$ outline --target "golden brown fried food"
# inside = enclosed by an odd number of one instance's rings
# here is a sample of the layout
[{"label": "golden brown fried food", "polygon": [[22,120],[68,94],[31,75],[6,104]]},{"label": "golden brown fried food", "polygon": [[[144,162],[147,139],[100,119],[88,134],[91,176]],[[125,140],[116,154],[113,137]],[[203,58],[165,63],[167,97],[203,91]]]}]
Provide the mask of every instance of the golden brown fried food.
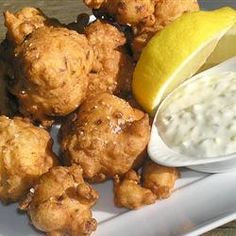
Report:
[{"label": "golden brown fried food", "polygon": [[91,8],[96,9],[100,8],[102,5],[103,4],[107,2],[107,0],[83,0],[86,5]]},{"label": "golden brown fried food", "polygon": [[92,70],[89,76],[88,96],[94,96],[100,93],[104,93],[105,92],[110,93],[121,94],[125,94],[131,91],[131,81],[134,68],[133,62],[131,58],[126,52],[124,46],[126,40],[124,34],[115,27],[108,23],[98,20],[91,24],[85,29],[85,33],[93,49],[95,58],[94,58]]},{"label": "golden brown fried food", "polygon": [[107,14],[114,18],[118,23],[122,24],[126,24],[130,25],[133,29],[134,33],[134,40],[132,45],[136,58],[137,58],[140,53],[152,36],[157,32],[180,16],[185,12],[191,11],[195,11],[199,10],[199,8],[197,0],[182,0],[180,1],[170,0],[108,0],[84,0],[85,4],[94,9],[99,9],[101,15]]},{"label": "golden brown fried food", "polygon": [[7,10],[4,14],[5,20],[5,26],[6,26],[8,30],[7,35],[8,40],[15,45],[18,45],[22,43],[26,37],[36,29],[42,27],[52,25],[59,25],[58,21],[54,19],[50,19],[46,16],[45,16],[41,10],[35,8],[29,7],[25,7],[19,11],[15,13],[15,14],[8,11]]},{"label": "golden brown fried food", "polygon": [[8,27],[8,35],[12,35],[10,45],[13,49],[14,53],[9,53],[13,55],[10,61],[14,61],[14,74],[15,80],[11,87],[10,91],[18,98],[20,112],[24,115],[42,123],[43,125],[48,126],[52,123],[54,116],[64,116],[75,110],[85,98],[88,84],[88,74],[92,67],[93,52],[85,36],[71,30],[64,28],[58,23],[48,18],[39,10],[32,8],[25,8],[15,14],[7,12],[5,15],[6,26]]},{"label": "golden brown fried food", "polygon": [[89,7],[93,9],[99,9],[105,14],[107,13],[109,16],[114,17],[117,22],[121,24],[128,24],[133,26],[137,25],[144,20],[149,17],[154,13],[154,1],[150,0],[84,0],[84,3]]},{"label": "golden brown fried food", "polygon": [[168,198],[171,194],[174,187],[176,181],[180,176],[180,175],[179,171],[175,168],[161,166],[151,161],[148,161],[145,165],[143,169],[143,186],[146,188],[150,189],[156,195],[158,199],[163,199]]},{"label": "golden brown fried food", "polygon": [[126,173],[122,180],[119,176],[115,176],[114,181],[114,196],[115,196],[114,200],[117,207],[124,207],[130,209],[136,209],[141,207],[147,205],[155,203],[156,199],[156,195],[150,190],[141,186],[140,183],[140,177],[135,171],[131,170],[130,171]]},{"label": "golden brown fried food", "polygon": [[81,103],[84,99],[86,95],[88,83],[88,73],[91,69],[93,57],[93,53],[85,36],[65,28],[43,27],[34,31],[15,51],[16,55],[15,60],[16,61],[15,82],[10,90],[18,99],[21,113],[35,120],[41,121],[44,125],[48,124],[42,121],[49,119],[50,116],[64,116],[75,110]]},{"label": "golden brown fried food", "polygon": [[48,132],[41,128],[36,127],[27,121],[21,118],[10,119],[4,116],[0,116],[0,200],[4,202],[11,202],[20,200],[28,190],[42,174],[48,171],[51,167],[57,163],[55,156],[52,151],[52,141]]},{"label": "golden brown fried food", "polygon": [[37,229],[47,233],[50,236],[61,236],[65,235],[72,236],[85,236],[89,235],[96,230],[97,224],[96,220],[92,218],[92,213],[90,209],[96,202],[98,198],[97,192],[84,182],[82,175],[82,169],[78,166],[73,166],[71,167],[55,167],[41,177],[35,187],[31,189],[27,197],[20,205],[20,210],[26,210],[33,224]]},{"label": "golden brown fried food", "polygon": [[81,165],[84,171],[84,177],[92,182],[98,182],[103,181],[116,175],[123,175],[132,168],[140,164],[146,156],[146,147],[149,140],[150,133],[149,118],[141,111],[133,108],[125,101],[113,95],[107,94],[100,94],[85,101],[80,108],[66,124],[62,126],[61,133],[61,148],[69,164],[75,163]]}]

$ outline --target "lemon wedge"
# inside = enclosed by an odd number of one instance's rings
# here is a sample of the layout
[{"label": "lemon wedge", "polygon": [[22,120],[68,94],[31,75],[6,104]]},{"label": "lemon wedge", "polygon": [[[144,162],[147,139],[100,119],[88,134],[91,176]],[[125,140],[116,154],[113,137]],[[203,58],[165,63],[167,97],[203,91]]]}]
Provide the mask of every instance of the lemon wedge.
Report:
[{"label": "lemon wedge", "polygon": [[207,59],[207,60],[203,66],[201,68],[199,72],[208,69],[217,65],[235,56],[236,56],[236,24],[221,38],[216,47],[212,53]]},{"label": "lemon wedge", "polygon": [[[236,11],[231,8],[227,7],[212,11],[202,11],[187,13],[182,16],[158,33],[152,38],[144,49],[135,69],[132,85],[133,93],[136,99],[147,112],[153,113],[164,97],[168,94],[182,82],[197,72],[209,58],[208,66],[229,57],[228,52],[232,54],[230,47],[235,47],[235,41],[230,43],[228,35],[234,34],[234,26],[236,22]],[[218,53],[225,47],[230,48],[224,53]],[[221,44],[217,47],[219,40],[224,38]],[[215,54],[218,59],[214,59],[214,49],[217,49]],[[213,57],[208,57],[212,54]]]}]

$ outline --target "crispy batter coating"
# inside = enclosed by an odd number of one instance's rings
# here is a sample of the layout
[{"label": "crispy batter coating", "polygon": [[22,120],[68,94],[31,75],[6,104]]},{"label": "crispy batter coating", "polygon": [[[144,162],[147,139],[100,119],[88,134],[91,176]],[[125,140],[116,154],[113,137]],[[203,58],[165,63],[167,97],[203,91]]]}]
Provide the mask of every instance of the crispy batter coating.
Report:
[{"label": "crispy batter coating", "polygon": [[12,13],[8,11],[4,12],[5,22],[5,26],[8,28],[7,37],[14,45],[18,45],[22,43],[26,37],[36,29],[47,25],[59,25],[58,21],[54,19],[50,19],[46,16],[45,16],[41,10],[34,8],[30,7],[26,7],[15,13]]},{"label": "crispy batter coating", "polygon": [[91,24],[85,29],[85,33],[94,52],[94,56],[95,56],[92,70],[89,76],[88,96],[93,96],[105,92],[113,94],[125,94],[131,91],[131,83],[134,66],[133,62],[131,58],[126,52],[124,45],[126,41],[124,34],[117,29],[117,28],[106,22],[100,21],[98,20]]},{"label": "crispy batter coating", "polygon": [[27,197],[20,205],[20,210],[26,210],[33,224],[37,229],[47,233],[50,236],[62,236],[66,235],[71,236],[85,236],[89,235],[96,230],[97,224],[96,220],[92,217],[92,213],[90,209],[96,202],[98,198],[97,192],[90,186],[84,182],[82,175],[82,169],[78,166],[74,166],[70,167],[55,167],[41,177],[36,185],[30,191]]},{"label": "crispy batter coating", "polygon": [[100,8],[102,5],[103,4],[107,2],[107,0],[84,0],[84,2],[87,6],[91,8],[96,9]]},{"label": "crispy batter coating", "polygon": [[[75,110],[82,102],[86,96],[94,96],[100,93],[107,92],[126,96],[125,95],[131,91],[131,80],[134,67],[131,57],[126,53],[124,45],[126,41],[124,34],[120,32],[117,28],[108,23],[97,21],[89,25],[85,31],[85,35],[79,34],[77,32],[64,28],[47,17],[39,10],[32,8],[24,8],[15,14],[8,12],[5,13],[5,23],[8,28],[8,32],[13,48],[10,61],[14,61],[14,74],[15,80],[10,90],[19,100],[19,110],[23,115],[41,123],[45,126],[50,126],[55,116],[64,116]],[[82,16],[83,25],[82,29],[87,21],[87,16]],[[78,21],[81,21],[80,16]]]},{"label": "crispy batter coating", "polygon": [[107,14],[115,19],[118,23],[122,24],[126,24],[130,25],[133,29],[134,33],[134,40],[132,46],[137,59],[143,48],[154,34],[183,14],[185,12],[191,11],[195,11],[199,10],[199,8],[197,0],[134,0],[99,0],[101,1],[93,0],[84,0],[85,4],[94,9],[98,9],[100,13],[97,15],[102,15],[102,16]]},{"label": "crispy batter coating", "polygon": [[117,175],[123,175],[132,168],[140,164],[146,156],[146,147],[149,140],[150,130],[148,114],[146,116],[143,112],[133,108],[125,101],[113,95],[107,94],[101,94],[96,97],[91,98],[85,101],[80,108],[66,124],[62,126],[61,133],[61,148],[69,164],[74,163],[81,165],[84,171],[84,177],[92,182],[100,182]]},{"label": "crispy batter coating", "polygon": [[89,7],[93,9],[100,9],[103,13],[107,13],[111,16],[114,17],[117,22],[121,24],[128,24],[133,26],[138,24],[143,21],[147,18],[154,13],[154,1],[150,0],[84,0],[84,3]]},{"label": "crispy batter coating", "polygon": [[147,205],[155,203],[156,199],[156,195],[150,190],[141,186],[140,183],[140,177],[135,171],[131,170],[130,171],[126,173],[123,179],[121,179],[117,174],[114,179],[114,196],[115,196],[114,200],[117,207],[124,207],[130,209],[136,209],[141,207]]},{"label": "crispy batter coating", "polygon": [[52,151],[52,141],[48,132],[43,129],[34,126],[26,120],[19,118],[10,119],[5,116],[0,116],[0,200],[7,203],[20,200],[28,190],[41,175],[49,170],[54,165],[57,163],[55,156]]},{"label": "crispy batter coating", "polygon": [[91,70],[93,58],[93,53],[85,36],[65,28],[43,27],[34,31],[21,45],[16,48],[15,53],[16,70],[15,75],[16,80],[10,91],[18,98],[21,113],[30,118],[41,121],[44,125],[48,125],[42,121],[47,120],[49,116],[64,116],[75,110],[81,103],[84,99],[86,95],[88,83],[88,78],[87,74]]},{"label": "crispy batter coating", "polygon": [[171,194],[174,187],[176,181],[180,176],[180,175],[179,171],[175,168],[161,166],[151,161],[148,161],[145,165],[143,169],[143,177],[142,175],[143,181],[143,186],[146,188],[150,189],[157,197],[157,199],[163,199],[168,198]]}]

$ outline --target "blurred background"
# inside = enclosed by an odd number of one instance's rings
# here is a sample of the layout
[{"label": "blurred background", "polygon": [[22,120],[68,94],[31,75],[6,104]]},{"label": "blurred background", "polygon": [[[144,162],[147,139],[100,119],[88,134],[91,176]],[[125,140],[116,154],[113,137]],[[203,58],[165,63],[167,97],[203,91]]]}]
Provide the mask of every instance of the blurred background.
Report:
[{"label": "blurred background", "polygon": [[[5,29],[4,24],[2,13],[7,10],[14,11],[24,6],[32,6],[40,8],[45,12],[47,16],[58,18],[61,22],[66,23],[71,22],[75,20],[77,15],[82,12],[90,12],[83,4],[83,0],[0,0],[0,41],[4,38],[5,33]],[[213,9],[228,5],[236,8],[236,0],[199,0],[202,8]]]},{"label": "blurred background", "polygon": [[5,30],[3,16],[2,12],[9,10],[14,12],[19,9],[25,6],[31,6],[40,8],[47,15],[51,17],[58,18],[62,23],[66,23],[73,22],[76,18],[79,13],[84,12],[90,12],[88,8],[83,4],[83,0],[0,0],[0,40],[2,40],[5,36]]}]

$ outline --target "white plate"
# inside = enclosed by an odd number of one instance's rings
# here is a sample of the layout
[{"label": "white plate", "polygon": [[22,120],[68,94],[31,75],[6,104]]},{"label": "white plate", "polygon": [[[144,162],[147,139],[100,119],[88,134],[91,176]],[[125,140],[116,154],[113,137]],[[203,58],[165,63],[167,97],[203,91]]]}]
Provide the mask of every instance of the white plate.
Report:
[{"label": "white plate", "polygon": [[[223,174],[209,175],[188,170],[184,168],[181,172],[183,177],[177,181],[175,191],[169,199],[158,202],[154,204],[135,211],[128,211],[125,209],[118,209],[113,204],[112,183],[110,182],[94,186],[100,193],[100,198],[98,204],[94,207],[93,212],[94,216],[99,222],[98,228],[94,236],[159,236],[189,235],[194,236],[210,230],[221,225],[236,219],[236,187],[235,182],[236,176],[236,172]],[[35,236],[40,234],[32,229],[26,216],[18,214],[16,210],[16,205],[5,207],[0,205],[0,236]]]}]

